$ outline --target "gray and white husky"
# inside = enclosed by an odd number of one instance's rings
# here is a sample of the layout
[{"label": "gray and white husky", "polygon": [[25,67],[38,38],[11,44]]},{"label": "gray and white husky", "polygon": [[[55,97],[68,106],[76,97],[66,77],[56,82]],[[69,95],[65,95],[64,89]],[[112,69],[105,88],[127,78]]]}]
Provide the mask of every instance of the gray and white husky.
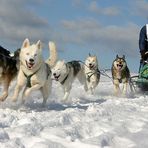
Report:
[{"label": "gray and white husky", "polygon": [[121,83],[123,84],[123,88],[121,92],[123,94],[121,95],[126,95],[127,91],[127,87],[129,80],[130,76],[130,72],[126,62],[124,54],[122,57],[119,57],[117,54],[116,57],[114,61],[113,60],[112,69],[111,67],[113,81],[114,87],[114,93],[117,97],[120,93],[120,89],[119,84]]},{"label": "gray and white husky", "polygon": [[64,92],[64,94],[63,101],[67,100],[69,96],[70,92],[70,91],[72,88],[72,84],[76,77],[77,77],[80,82],[80,83],[84,84],[84,88],[87,89],[85,88],[86,86],[86,82],[84,72],[82,67],[84,67],[77,61],[72,61],[65,63],[65,61],[61,60],[63,61],[58,61],[55,66],[54,68],[53,66],[52,72],[53,78],[57,81],[59,81],[63,88]]},{"label": "gray and white husky", "polygon": [[89,56],[86,58],[84,66],[84,72],[86,77],[86,81],[88,90],[91,94],[94,94],[94,91],[98,84],[100,80],[100,72],[98,66],[98,61],[96,56],[92,56],[90,53]]}]

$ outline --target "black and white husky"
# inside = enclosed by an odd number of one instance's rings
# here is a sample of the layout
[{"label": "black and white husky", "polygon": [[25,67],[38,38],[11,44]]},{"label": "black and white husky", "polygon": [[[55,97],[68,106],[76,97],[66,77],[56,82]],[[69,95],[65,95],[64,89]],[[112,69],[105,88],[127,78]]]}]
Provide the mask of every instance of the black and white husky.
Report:
[{"label": "black and white husky", "polygon": [[126,95],[127,91],[127,87],[129,80],[130,76],[130,72],[125,59],[125,58],[124,54],[123,57],[119,57],[118,54],[113,62],[112,67],[112,69],[111,67],[113,81],[114,87],[114,93],[117,97],[120,93],[120,89],[119,84],[122,83],[123,83],[122,95]]},{"label": "black and white husky", "polygon": [[3,87],[3,91],[1,96],[0,97],[0,101],[4,101],[7,98],[10,84],[12,81],[16,76],[18,72],[19,66],[18,67],[19,63],[19,55],[20,49],[16,50],[12,56],[11,53],[6,49],[1,46],[0,47],[0,83],[1,83]]},{"label": "black and white husky", "polygon": [[98,84],[100,80],[100,72],[98,66],[98,61],[96,56],[92,56],[90,53],[89,56],[86,58],[84,66],[84,72],[86,77],[86,81],[88,90],[91,94],[94,94],[94,91]]},{"label": "black and white husky", "polygon": [[52,70],[52,72],[53,78],[57,81],[59,81],[62,86],[64,91],[64,95],[63,100],[67,100],[69,96],[71,88],[72,88],[72,84],[76,77],[77,77],[80,82],[80,83],[84,84],[84,88],[86,89],[86,82],[83,68],[82,68],[83,66],[77,61],[73,61],[65,63],[65,61],[58,61],[55,66]]}]

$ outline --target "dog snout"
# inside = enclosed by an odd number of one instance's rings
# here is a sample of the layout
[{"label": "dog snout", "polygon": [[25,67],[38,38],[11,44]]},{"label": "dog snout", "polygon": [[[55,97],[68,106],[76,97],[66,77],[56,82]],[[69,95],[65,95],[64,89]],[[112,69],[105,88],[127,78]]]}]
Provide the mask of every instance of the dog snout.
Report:
[{"label": "dog snout", "polygon": [[53,76],[56,76],[56,73],[53,73]]},{"label": "dog snout", "polygon": [[92,63],[89,63],[89,66],[92,66]]},{"label": "dog snout", "polygon": [[30,57],[29,62],[33,62],[32,63],[35,61],[33,60],[35,59],[31,58]]}]

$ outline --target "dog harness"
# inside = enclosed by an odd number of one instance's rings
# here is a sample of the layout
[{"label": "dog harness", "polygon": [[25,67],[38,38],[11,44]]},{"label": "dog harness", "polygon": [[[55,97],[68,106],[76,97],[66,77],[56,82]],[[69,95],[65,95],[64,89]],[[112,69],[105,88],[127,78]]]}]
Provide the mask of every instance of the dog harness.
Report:
[{"label": "dog harness", "polygon": [[[95,74],[97,74],[98,80],[100,77],[100,72],[98,68],[93,72],[89,72],[85,74],[87,74],[87,81],[90,82],[90,78]],[[90,74],[90,75],[89,76],[89,74]]]},{"label": "dog harness", "polygon": [[68,77],[70,72],[70,67],[67,63],[66,65],[68,69],[69,67],[69,72],[68,73],[62,82],[59,82],[63,85],[64,84]]},{"label": "dog harness", "polygon": [[[121,74],[121,78],[113,78],[119,81],[119,83],[122,83],[122,81],[124,78],[128,78],[130,74],[129,75],[129,70],[126,68],[126,70],[123,70]],[[126,71],[127,69],[128,71]],[[128,80],[127,79],[127,81],[128,81]]]},{"label": "dog harness", "polygon": [[63,85],[64,84],[69,75],[68,73],[67,75],[62,82],[59,82]]},{"label": "dog harness", "polygon": [[[37,71],[30,75],[26,75],[23,71],[25,77],[26,77],[27,80],[26,87],[30,88],[31,86],[31,77],[38,72],[40,68],[37,70]],[[46,64],[47,72],[47,80],[49,75],[50,75],[51,71],[50,66],[49,68],[48,64]]]},{"label": "dog harness", "polygon": [[122,83],[122,78],[118,79],[116,79],[120,82],[118,83]]}]

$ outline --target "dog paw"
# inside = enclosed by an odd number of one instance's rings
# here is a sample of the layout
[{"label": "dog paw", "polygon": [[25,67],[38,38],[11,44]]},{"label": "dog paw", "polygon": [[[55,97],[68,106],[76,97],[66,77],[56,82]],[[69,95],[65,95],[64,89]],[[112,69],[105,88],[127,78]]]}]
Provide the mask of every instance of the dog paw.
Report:
[{"label": "dog paw", "polygon": [[3,101],[7,98],[8,94],[9,93],[3,93],[2,97],[1,95],[0,97],[0,101]]},{"label": "dog paw", "polygon": [[5,97],[0,97],[0,101],[5,101],[5,100],[7,96],[3,96]]}]

